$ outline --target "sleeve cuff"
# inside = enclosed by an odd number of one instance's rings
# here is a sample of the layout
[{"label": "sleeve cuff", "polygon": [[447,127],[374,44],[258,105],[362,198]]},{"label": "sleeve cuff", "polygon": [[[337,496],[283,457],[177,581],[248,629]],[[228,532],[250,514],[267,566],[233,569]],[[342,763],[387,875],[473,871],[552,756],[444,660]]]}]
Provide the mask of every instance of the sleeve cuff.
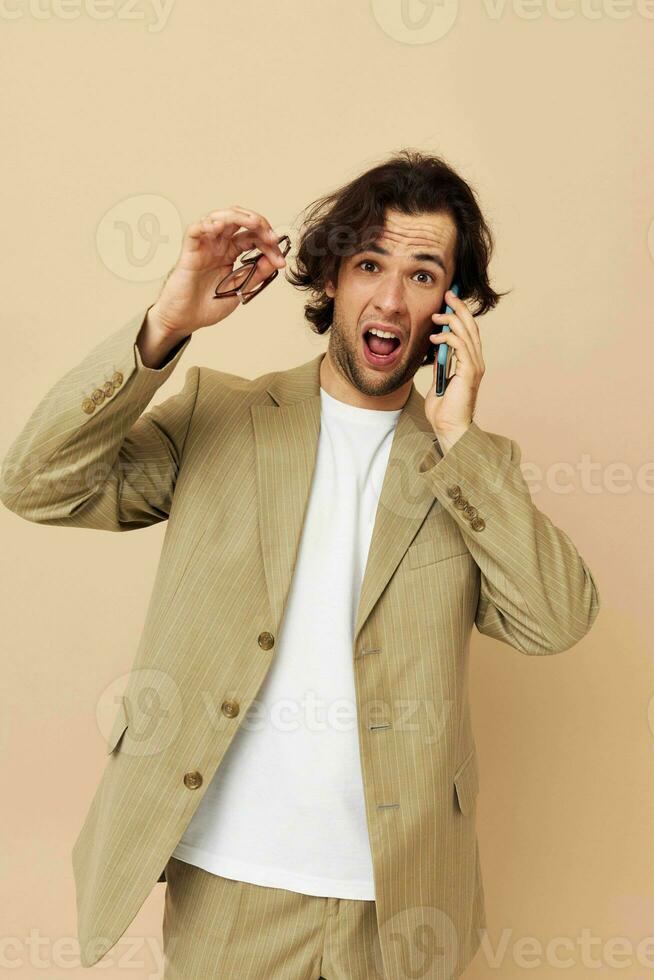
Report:
[{"label": "sleeve cuff", "polygon": [[483,520],[479,512],[490,499],[495,499],[515,478],[511,447],[511,440],[506,437],[488,434],[473,421],[462,435],[444,455],[436,440],[420,462],[419,469],[435,495],[462,526],[476,518],[474,530],[483,528]]}]

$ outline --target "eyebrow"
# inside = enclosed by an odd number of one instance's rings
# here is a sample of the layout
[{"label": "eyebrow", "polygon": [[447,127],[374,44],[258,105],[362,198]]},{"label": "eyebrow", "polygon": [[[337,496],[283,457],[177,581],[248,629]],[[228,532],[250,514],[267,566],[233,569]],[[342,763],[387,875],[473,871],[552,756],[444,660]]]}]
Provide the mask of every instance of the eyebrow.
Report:
[{"label": "eyebrow", "polygon": [[[431,253],[420,252],[411,254],[411,258],[417,261],[428,262],[432,262],[441,268],[445,275],[447,275],[447,270],[443,261],[440,255]],[[382,247],[373,243],[355,254],[355,257],[366,252],[371,252],[384,255],[392,254]]]}]

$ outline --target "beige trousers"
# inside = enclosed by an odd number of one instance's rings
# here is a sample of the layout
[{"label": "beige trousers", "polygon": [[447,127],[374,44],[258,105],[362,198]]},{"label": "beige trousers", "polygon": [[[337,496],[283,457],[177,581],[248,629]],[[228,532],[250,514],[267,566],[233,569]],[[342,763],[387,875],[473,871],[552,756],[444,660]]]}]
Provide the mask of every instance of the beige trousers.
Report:
[{"label": "beige trousers", "polygon": [[163,928],[164,980],[315,980],[383,980],[374,901],[311,896],[292,891],[248,883],[212,874],[194,865],[171,857],[166,867],[166,884]]}]

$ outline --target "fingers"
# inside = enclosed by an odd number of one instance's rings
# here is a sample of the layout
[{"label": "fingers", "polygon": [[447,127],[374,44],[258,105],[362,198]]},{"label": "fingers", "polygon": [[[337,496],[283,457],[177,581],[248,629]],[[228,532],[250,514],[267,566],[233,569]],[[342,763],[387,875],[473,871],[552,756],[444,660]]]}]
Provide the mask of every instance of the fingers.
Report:
[{"label": "fingers", "polygon": [[449,289],[445,294],[445,300],[463,325],[465,334],[474,347],[481,351],[481,341],[477,324],[465,302],[458,297]]},{"label": "fingers", "polygon": [[483,374],[485,367],[482,356],[481,347],[481,342],[477,325],[466,304],[449,291],[444,295],[447,302],[455,312],[446,314],[433,314],[432,318],[435,323],[449,326],[450,331],[429,336],[435,343],[444,342],[452,347],[458,361],[467,356],[476,370]]},{"label": "fingers", "polygon": [[481,379],[485,371],[485,366],[478,353],[471,346],[460,333],[461,327],[460,321],[453,317],[450,323],[451,331],[434,335],[430,335],[430,339],[434,344],[445,343],[452,348],[458,366],[461,365],[462,370],[469,375],[471,379]]},{"label": "fingers", "polygon": [[[229,208],[209,212],[208,219],[212,224],[213,232],[216,236],[227,236],[231,239],[229,243],[232,253],[229,257],[232,262],[244,248],[257,248],[268,257],[273,267],[283,267],[286,263],[277,241],[278,236],[268,221],[259,213],[234,205]],[[242,227],[246,228],[246,232],[234,235],[235,230]]]},{"label": "fingers", "polygon": [[[216,244],[228,263],[233,263],[243,250],[257,247],[269,260],[273,268],[281,268],[287,263],[277,242],[278,236],[264,217],[255,212],[249,212],[236,205],[229,208],[212,211],[204,218],[188,227],[185,234],[185,242],[193,252],[201,247],[208,239]],[[244,233],[235,234],[240,227],[248,229]]]},{"label": "fingers", "polygon": [[470,361],[475,363],[476,359],[476,355],[470,344],[465,337],[463,327],[460,320],[453,314],[442,315],[438,314],[439,320],[445,325],[449,326],[449,331],[445,331],[437,334],[430,335],[430,339],[434,344],[445,343],[451,347],[458,361],[460,361],[467,356]]},{"label": "fingers", "polygon": [[[265,254],[265,259],[269,261],[273,268],[281,268],[284,264],[281,248],[276,242],[262,250],[260,243],[260,239],[250,231],[246,230],[235,233],[230,241],[230,248],[233,248],[234,256],[230,255],[230,260],[255,248],[257,248]],[[244,255],[241,259],[245,259]]]}]

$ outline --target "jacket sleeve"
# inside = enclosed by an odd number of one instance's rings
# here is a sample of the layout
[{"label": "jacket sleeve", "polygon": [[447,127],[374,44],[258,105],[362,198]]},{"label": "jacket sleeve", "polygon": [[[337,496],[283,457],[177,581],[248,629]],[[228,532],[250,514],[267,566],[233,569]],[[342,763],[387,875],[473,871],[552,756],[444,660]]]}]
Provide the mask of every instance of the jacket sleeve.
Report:
[{"label": "jacket sleeve", "polygon": [[525,654],[548,654],[561,652],[573,646],[589,631],[599,611],[599,591],[591,572],[569,537],[535,506],[519,465],[521,456],[518,444],[509,438],[486,432],[473,423],[444,455],[436,441],[420,466],[434,494],[457,522],[467,546],[480,569],[480,588],[475,623],[480,632],[507,643]]},{"label": "jacket sleeve", "polygon": [[200,367],[189,367],[182,391],[143,414],[154,393],[168,378],[191,341],[192,333],[172,350],[158,369],[144,367],[135,341],[147,314],[140,313],[93,349],[78,365],[63,376],[43,397],[9,448],[0,472],[0,498],[7,508],[29,522],[116,531],[138,529],[167,519],[178,472],[198,392]]}]

